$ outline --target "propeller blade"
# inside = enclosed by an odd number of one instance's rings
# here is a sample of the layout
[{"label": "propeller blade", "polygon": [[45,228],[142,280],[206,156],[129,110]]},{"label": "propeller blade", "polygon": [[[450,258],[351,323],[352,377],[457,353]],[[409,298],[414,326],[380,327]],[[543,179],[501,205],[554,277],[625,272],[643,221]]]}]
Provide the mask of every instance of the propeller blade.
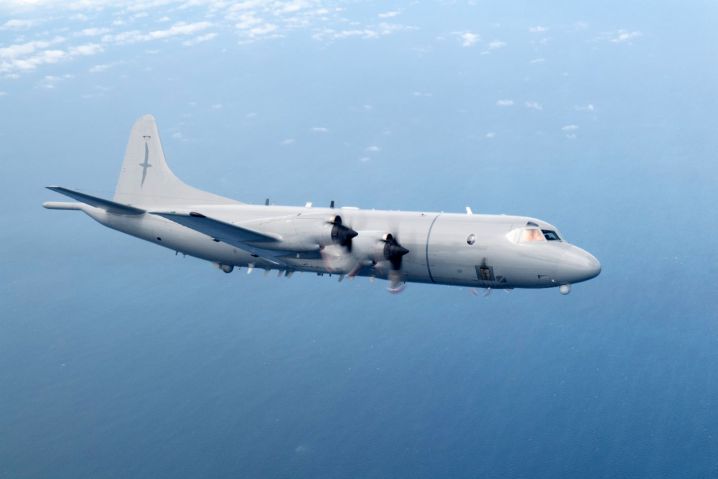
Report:
[{"label": "propeller blade", "polygon": [[399,243],[393,235],[387,234],[384,239],[385,244],[384,249],[384,256],[391,264],[393,270],[400,270],[403,256],[409,253],[410,251]]},{"label": "propeller blade", "polygon": [[391,294],[398,294],[404,291],[406,287],[406,282],[402,281],[401,274],[397,271],[391,271],[389,274],[389,279],[390,283],[387,289]]},{"label": "propeller blade", "polygon": [[399,244],[399,243],[393,235],[389,234],[384,237],[384,257],[390,262],[392,271],[397,271],[401,269],[401,264],[402,258],[410,251]]},{"label": "propeller blade", "polygon": [[351,241],[354,237],[358,236],[358,232],[348,227],[343,224],[341,216],[336,216],[328,222],[333,225],[331,232],[331,239],[335,242],[346,247],[351,248]]}]

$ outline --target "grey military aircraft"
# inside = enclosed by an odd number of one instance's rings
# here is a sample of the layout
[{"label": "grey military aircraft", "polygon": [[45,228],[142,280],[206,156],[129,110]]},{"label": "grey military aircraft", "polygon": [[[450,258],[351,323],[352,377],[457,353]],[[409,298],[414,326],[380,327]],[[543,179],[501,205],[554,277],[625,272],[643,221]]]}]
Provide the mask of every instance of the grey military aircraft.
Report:
[{"label": "grey military aircraft", "polygon": [[390,293],[401,292],[407,282],[454,285],[486,289],[541,288],[558,287],[562,294],[569,294],[572,284],[595,278],[602,271],[599,262],[589,253],[567,242],[555,226],[534,218],[518,216],[474,214],[467,208],[466,214],[367,210],[351,207],[318,208],[309,203],[301,207],[247,204],[190,187],[176,177],[166,163],[155,119],[149,114],[137,120],[132,128],[114,197],[110,200],[58,186],[47,187],[78,202],[46,202],[43,206],[49,209],[82,211],[103,225],[179,252],[213,262],[226,274],[237,268],[278,270],[280,275],[289,276],[296,271],[338,275],[339,279],[363,276],[388,280]]}]

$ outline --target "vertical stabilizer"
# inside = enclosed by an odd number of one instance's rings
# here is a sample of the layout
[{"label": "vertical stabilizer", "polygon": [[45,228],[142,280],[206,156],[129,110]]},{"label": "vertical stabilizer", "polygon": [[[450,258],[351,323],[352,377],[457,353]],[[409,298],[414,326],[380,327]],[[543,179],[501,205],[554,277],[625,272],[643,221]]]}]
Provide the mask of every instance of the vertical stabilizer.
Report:
[{"label": "vertical stabilizer", "polygon": [[153,115],[145,115],[137,120],[132,127],[114,197],[115,202],[145,207],[195,205],[200,204],[233,204],[239,202],[197,189],[185,184],[174,175],[167,165],[160,140],[157,126]]}]

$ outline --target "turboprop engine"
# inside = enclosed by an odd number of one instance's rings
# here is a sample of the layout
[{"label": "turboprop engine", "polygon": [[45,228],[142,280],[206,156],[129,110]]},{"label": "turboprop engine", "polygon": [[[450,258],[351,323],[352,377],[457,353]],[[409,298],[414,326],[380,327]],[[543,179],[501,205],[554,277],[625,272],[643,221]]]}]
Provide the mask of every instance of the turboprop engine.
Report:
[{"label": "turboprop engine", "polygon": [[317,251],[331,244],[345,249],[358,234],[357,232],[343,224],[341,216],[334,215],[329,217],[319,217],[299,216],[286,219],[282,222],[276,222],[270,225],[266,225],[266,229],[277,235],[281,239],[274,243],[262,243],[262,248],[269,249],[302,252]]},{"label": "turboprop engine", "polygon": [[389,292],[399,292],[403,289],[401,275],[401,268],[403,256],[409,253],[408,249],[404,248],[391,233],[385,233],[377,231],[361,231],[344,246],[332,244],[321,249],[327,271],[354,276],[363,268],[372,268],[377,275],[385,276],[391,281]]}]

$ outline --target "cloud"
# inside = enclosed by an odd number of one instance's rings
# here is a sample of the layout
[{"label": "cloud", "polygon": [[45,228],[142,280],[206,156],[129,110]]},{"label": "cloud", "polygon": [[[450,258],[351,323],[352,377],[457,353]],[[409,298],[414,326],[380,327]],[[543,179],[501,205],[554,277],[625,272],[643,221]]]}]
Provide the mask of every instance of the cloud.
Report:
[{"label": "cloud", "polygon": [[[349,7],[324,0],[242,0],[235,2],[223,0],[0,0],[0,10],[19,13],[7,16],[0,23],[0,30],[21,31],[24,36],[16,45],[0,45],[0,78],[25,72],[80,56],[95,55],[111,49],[114,45],[127,45],[176,39],[178,45],[189,47],[216,39],[220,31],[233,27],[240,44],[286,36],[291,32],[301,30],[316,40],[329,41],[344,39],[377,39],[402,32],[413,31],[416,27],[394,23],[391,19],[401,16],[401,10],[395,8],[377,12],[373,18],[379,23],[353,21],[342,13]],[[53,15],[52,20],[64,20],[63,31],[67,31],[67,44],[60,48],[57,41],[41,37],[48,35],[48,31],[36,31],[37,24],[43,22],[38,13],[46,10]],[[193,20],[177,21],[170,19],[175,13],[191,9]],[[73,45],[84,37],[98,40],[84,45]],[[26,14],[35,12],[36,19]]]},{"label": "cloud", "polygon": [[546,27],[539,25],[531,27],[529,29],[530,34],[531,33],[544,33],[548,31],[549,29]]},{"label": "cloud", "polygon": [[632,41],[637,39],[643,36],[643,34],[637,30],[633,31],[625,30],[621,29],[610,32],[605,32],[601,33],[598,37],[599,40],[607,41],[618,44],[622,43],[626,43],[630,44]]},{"label": "cloud", "polygon": [[202,43],[210,41],[216,37],[218,33],[211,32],[213,33],[208,33],[203,35],[197,36],[189,40],[184,41],[182,44],[185,46],[193,46]]},{"label": "cloud", "polygon": [[[336,38],[345,38],[361,36],[361,31],[366,37],[386,35],[386,28],[370,27],[364,27],[357,23],[351,23],[344,19],[336,18],[343,8],[337,6],[325,7],[322,0],[294,0],[288,1],[246,0],[231,5],[222,12],[225,20],[233,24],[240,38],[240,44],[252,43],[257,41],[284,37],[289,31],[301,29],[310,31],[315,40],[332,40]],[[316,27],[317,23],[327,24],[331,21],[342,26],[352,25],[351,29],[325,26]],[[221,5],[225,2],[221,0],[208,0]]]},{"label": "cloud", "polygon": [[284,14],[297,12],[303,9],[310,7],[315,2],[307,0],[291,0],[287,2],[276,2],[273,6],[273,10],[275,14]]},{"label": "cloud", "polygon": [[621,29],[615,32],[611,32],[604,34],[604,38],[607,38],[610,42],[615,43],[629,43],[633,40],[638,38],[642,36],[642,33],[639,31],[629,31]]},{"label": "cloud", "polygon": [[17,19],[11,19],[0,25],[0,30],[24,30],[29,28],[35,25],[38,22],[33,20]]},{"label": "cloud", "polygon": [[49,48],[66,41],[61,37],[56,37],[55,39],[47,41],[34,41],[11,45],[0,49],[0,73],[7,73],[11,74],[19,72],[30,71],[35,69],[40,65],[56,63],[69,55],[63,50],[53,48]]},{"label": "cloud", "polygon": [[287,146],[295,143],[296,140],[293,138],[287,138],[283,140],[279,143],[283,146]]},{"label": "cloud", "polygon": [[100,44],[92,43],[76,46],[70,47],[67,53],[71,56],[88,56],[98,54],[105,50]]},{"label": "cloud", "polygon": [[190,35],[207,29],[211,27],[212,23],[206,21],[190,23],[180,22],[176,23],[167,29],[150,31],[146,33],[136,30],[122,32],[112,35],[104,35],[101,40],[106,43],[124,44],[128,44],[158,40],[169,39],[173,37]]},{"label": "cloud", "polygon": [[174,131],[171,135],[171,137],[175,140],[182,142],[186,142],[188,141],[186,137],[179,131]]},{"label": "cloud", "polygon": [[212,26],[211,22],[204,21],[202,22],[197,22],[188,24],[183,22],[177,23],[168,29],[164,30],[157,30],[151,32],[146,36],[153,40],[164,39],[176,36],[193,34],[206,29]]},{"label": "cloud", "polygon": [[525,107],[529,109],[539,110],[539,111],[543,109],[542,105],[539,103],[535,101],[526,101],[525,103]]},{"label": "cloud", "polygon": [[324,127],[312,127],[311,130],[316,133],[327,133],[329,132],[328,128]]},{"label": "cloud", "polygon": [[492,139],[496,137],[496,133],[494,132],[488,132],[483,136],[487,139]]},{"label": "cloud", "polygon": [[111,29],[105,28],[91,27],[93,28],[87,28],[75,33],[75,36],[84,36],[89,37],[103,35],[109,33]]},{"label": "cloud", "polygon": [[73,75],[67,74],[62,76],[58,76],[48,75],[38,82],[37,85],[40,88],[49,89],[53,89],[61,82],[67,79],[73,78]]},{"label": "cloud", "polygon": [[267,22],[260,18],[253,12],[241,14],[238,19],[239,21],[234,25],[244,39],[243,43],[251,42],[261,37],[266,38],[273,38],[281,36],[278,31],[279,29],[277,25],[273,23]]},{"label": "cloud", "polygon": [[4,91],[0,91],[0,97],[6,96],[7,94],[8,93]]},{"label": "cloud", "polygon": [[9,74],[31,71],[43,65],[52,64],[82,56],[89,56],[97,54],[104,50],[101,44],[91,43],[71,46],[66,49],[56,48],[61,44],[66,42],[65,38],[56,36],[53,40],[35,41],[11,45],[0,49],[0,73]]},{"label": "cloud", "polygon": [[466,31],[468,32],[462,32],[456,33],[460,39],[462,47],[469,47],[473,46],[480,40],[480,36],[475,33]]},{"label": "cloud", "polygon": [[381,151],[381,147],[374,145],[372,145],[364,149],[368,152],[375,153]]},{"label": "cloud", "polygon": [[577,137],[576,131],[577,132],[579,128],[579,126],[574,124],[570,124],[562,127],[561,129],[565,134],[566,138],[571,139],[576,139]]},{"label": "cloud", "polygon": [[380,12],[377,16],[382,19],[387,18],[392,18],[397,16],[402,12],[395,10],[393,11],[389,11],[381,13]]},{"label": "cloud", "polygon": [[33,54],[38,50],[44,49],[50,46],[62,43],[66,40],[62,37],[55,37],[54,39],[41,41],[32,41],[18,44],[14,44],[7,47],[0,48],[0,61],[8,59],[12,59]]},{"label": "cloud", "polygon": [[257,25],[262,23],[262,20],[256,16],[255,12],[245,13],[240,15],[237,22],[234,26],[238,29],[242,30],[251,28]]},{"label": "cloud", "polygon": [[593,104],[588,104],[584,106],[578,105],[573,108],[577,111],[584,112],[594,112],[595,108]]},{"label": "cloud", "polygon": [[530,64],[535,64],[544,63],[545,61],[545,59],[543,58],[536,58],[529,61]]},{"label": "cloud", "polygon": [[330,28],[326,28],[316,32],[311,36],[316,40],[336,40],[352,38],[369,39],[376,39],[390,35],[399,32],[415,30],[415,27],[405,25],[389,23],[381,23],[378,25],[369,26],[362,28],[358,28],[338,30]]},{"label": "cloud", "polygon": [[106,64],[100,64],[92,66],[88,71],[90,73],[100,73],[104,72],[108,70],[114,66],[114,64],[110,63]]},{"label": "cloud", "polygon": [[496,40],[492,40],[488,45],[488,50],[496,50],[502,48],[506,46],[506,43],[502,41]]},{"label": "cloud", "polygon": [[501,99],[496,102],[496,106],[503,107],[509,107],[514,105],[514,101],[510,99]]},{"label": "cloud", "polygon": [[247,31],[248,36],[253,37],[251,38],[262,36],[267,36],[270,34],[275,34],[278,29],[277,25],[270,23],[265,23],[248,30]]}]

